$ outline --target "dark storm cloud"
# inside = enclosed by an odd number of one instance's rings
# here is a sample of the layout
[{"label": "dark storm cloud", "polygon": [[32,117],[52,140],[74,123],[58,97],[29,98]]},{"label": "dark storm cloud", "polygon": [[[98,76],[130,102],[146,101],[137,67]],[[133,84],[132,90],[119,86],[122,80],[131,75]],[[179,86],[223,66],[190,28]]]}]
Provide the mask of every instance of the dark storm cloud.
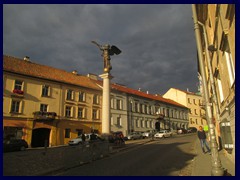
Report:
[{"label": "dark storm cloud", "polygon": [[79,5],[4,5],[3,24],[4,37],[3,46],[4,54],[20,57],[28,56],[37,63],[44,64],[69,71],[76,70],[81,74],[94,73],[98,75],[102,73],[103,62],[100,51],[90,40],[94,40],[101,44],[109,43],[118,47],[123,51],[119,56],[112,56],[111,62],[113,67],[112,74],[114,76],[113,81],[137,89],[147,90],[151,93],[165,93],[169,88],[173,87],[185,90],[188,88],[192,91],[196,91],[197,75],[197,68],[196,49],[192,18],[191,5],[168,5],[164,4],[142,5],[102,5],[104,4],[92,5],[83,4]]}]

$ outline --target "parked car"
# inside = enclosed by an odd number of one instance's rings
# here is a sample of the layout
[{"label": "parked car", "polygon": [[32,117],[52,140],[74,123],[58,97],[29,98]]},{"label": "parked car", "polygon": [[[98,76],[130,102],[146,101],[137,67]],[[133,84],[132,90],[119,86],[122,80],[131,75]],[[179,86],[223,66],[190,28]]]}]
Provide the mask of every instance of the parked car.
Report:
[{"label": "parked car", "polygon": [[86,140],[88,140],[90,142],[102,140],[101,141],[105,140],[98,134],[96,133],[91,133],[89,134],[85,134],[86,138]]},{"label": "parked car", "polygon": [[181,129],[177,129],[177,133],[180,134],[186,134],[187,132],[187,130],[183,128],[179,128]]},{"label": "parked car", "polygon": [[125,138],[122,132],[123,131],[118,131],[116,132],[111,132],[111,133],[108,137],[109,143],[115,143],[120,142],[124,144],[125,144],[126,136]]},{"label": "parked car", "polygon": [[[99,140],[103,140],[102,139],[98,134],[94,133],[88,133],[90,134],[85,134],[85,142],[91,142]],[[69,140],[68,144],[71,145],[77,145],[82,144],[83,140],[82,142],[82,135],[81,135],[77,136],[77,137],[70,140]]]},{"label": "parked car", "polygon": [[154,137],[156,138],[160,138],[171,137],[172,136],[172,132],[168,130],[161,130],[155,134]]},{"label": "parked car", "polygon": [[189,127],[187,130],[187,133],[193,133],[197,132],[197,128],[193,127]]},{"label": "parked car", "polygon": [[133,132],[131,133],[127,136],[128,141],[129,140],[142,139],[143,137],[141,132]]},{"label": "parked car", "polygon": [[[69,140],[68,144],[71,146],[72,145],[77,145],[82,144],[83,140],[82,142],[82,135],[79,136],[73,139]],[[86,139],[85,141],[87,141],[87,136]]]},{"label": "parked car", "polygon": [[157,133],[157,130],[153,129],[154,130],[147,130],[147,131],[142,133],[143,138],[149,138],[153,136]]},{"label": "parked car", "polygon": [[22,139],[12,139],[8,140],[4,140],[3,143],[3,151],[6,152],[21,151],[23,151],[27,149],[28,147],[28,145],[26,141]]}]

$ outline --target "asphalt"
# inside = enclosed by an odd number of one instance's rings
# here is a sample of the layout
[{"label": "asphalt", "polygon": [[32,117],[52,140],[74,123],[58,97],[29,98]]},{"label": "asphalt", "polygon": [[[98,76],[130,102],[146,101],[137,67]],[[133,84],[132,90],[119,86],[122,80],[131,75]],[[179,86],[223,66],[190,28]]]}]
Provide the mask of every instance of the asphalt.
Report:
[{"label": "asphalt", "polygon": [[[179,176],[211,176],[211,172],[212,166],[211,159],[212,159],[211,155],[202,153],[200,145],[200,142],[196,139],[193,143],[190,151],[188,152],[194,155],[193,159],[186,163],[187,165],[183,169],[179,169]],[[20,169],[26,165],[32,164],[33,167],[37,173],[35,174],[39,176],[39,170],[43,170],[44,172],[41,171],[40,175],[50,175],[55,173],[52,173],[56,171],[62,170],[60,164],[55,166],[52,170],[47,168],[43,169],[42,167],[44,163],[48,163],[48,161],[44,162],[39,162],[35,164],[36,158],[33,158],[35,154],[31,155],[23,155],[17,157],[14,153],[10,154],[4,158],[6,163],[4,167],[8,167],[9,172],[8,174],[17,175],[22,174],[19,169]],[[145,144],[150,143],[154,143],[152,139],[143,139],[139,140],[127,141],[125,145],[120,147],[118,146],[112,146],[110,149],[110,154],[118,153],[119,152]],[[235,164],[228,159],[224,150],[220,150],[219,153],[219,158],[221,161],[222,167],[225,172],[224,176],[235,176]],[[32,168],[28,168],[24,170],[30,171],[32,172],[25,172],[27,176],[29,174],[34,174]],[[23,163],[21,167],[16,162],[16,157],[18,158],[20,164]],[[186,135],[176,135],[179,136],[188,136]],[[86,163],[90,163],[87,160]],[[44,167],[48,167],[47,165]],[[13,166],[14,168],[10,168]],[[16,166],[19,168],[14,167]],[[60,157],[55,157],[58,158]]]},{"label": "asphalt", "polygon": [[[212,155],[208,154],[209,153],[204,154],[201,149],[200,142],[197,140],[193,142],[193,152],[195,155],[189,165],[181,170],[179,176],[213,176],[211,175],[212,163]],[[222,168],[224,172],[224,176],[235,176],[235,165],[226,155],[224,150],[220,150],[222,151],[219,151],[219,157]],[[117,148],[116,149],[112,151],[112,153],[122,151],[126,149],[135,147],[135,146],[151,142],[153,140],[149,139],[143,139],[145,140],[126,141],[126,143],[125,147]]]}]

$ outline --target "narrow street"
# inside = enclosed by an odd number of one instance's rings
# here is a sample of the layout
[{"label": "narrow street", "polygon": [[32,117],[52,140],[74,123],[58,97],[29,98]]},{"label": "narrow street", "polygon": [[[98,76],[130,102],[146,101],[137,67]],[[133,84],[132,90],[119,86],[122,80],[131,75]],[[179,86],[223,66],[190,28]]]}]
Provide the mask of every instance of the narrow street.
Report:
[{"label": "narrow street", "polygon": [[185,170],[191,166],[192,159],[194,158],[193,144],[196,137],[195,134],[184,136],[177,136],[170,138],[161,139],[145,144],[114,154],[109,157],[76,167],[76,168],[69,169],[62,172],[58,172],[55,176],[181,176],[181,173],[189,173]]}]

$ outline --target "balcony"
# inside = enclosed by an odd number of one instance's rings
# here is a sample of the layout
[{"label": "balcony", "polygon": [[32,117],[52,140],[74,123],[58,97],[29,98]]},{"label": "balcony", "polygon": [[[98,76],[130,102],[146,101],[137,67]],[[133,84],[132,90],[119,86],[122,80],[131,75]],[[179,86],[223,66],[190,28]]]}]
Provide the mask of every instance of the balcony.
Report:
[{"label": "balcony", "polygon": [[22,97],[23,97],[24,93],[24,91],[18,89],[14,89],[13,91],[13,95],[11,96]]},{"label": "balcony", "polygon": [[157,118],[155,119],[159,120],[163,120],[165,116],[164,114],[160,113],[156,113]]},{"label": "balcony", "polygon": [[54,120],[56,118],[57,114],[54,112],[50,112],[36,111],[37,112],[33,112],[34,118],[36,120]]}]

